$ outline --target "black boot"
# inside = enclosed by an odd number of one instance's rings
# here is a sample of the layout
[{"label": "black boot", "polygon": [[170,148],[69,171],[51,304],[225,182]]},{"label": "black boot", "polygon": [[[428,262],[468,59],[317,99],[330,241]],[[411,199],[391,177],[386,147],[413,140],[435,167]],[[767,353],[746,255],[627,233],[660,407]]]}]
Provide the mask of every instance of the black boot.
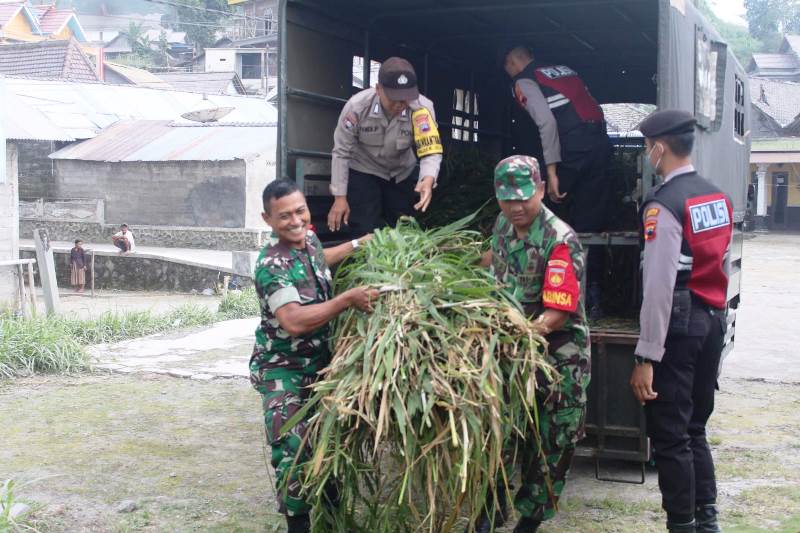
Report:
[{"label": "black boot", "polygon": [[721,529],[718,520],[718,512],[715,504],[706,504],[704,505],[698,505],[695,510],[696,526],[696,531],[699,533],[721,533]]},{"label": "black boot", "polygon": [[[475,533],[490,533],[502,526],[505,522],[507,511],[506,506],[507,502],[505,488],[499,488],[497,498],[500,507],[494,510],[494,521],[491,520],[486,510],[482,511],[475,525]],[[487,501],[487,507],[494,508],[494,500],[490,491]],[[467,528],[466,533],[469,533],[469,528]]]},{"label": "black boot", "polygon": [[522,517],[513,531],[513,533],[535,533],[538,529],[541,524],[541,521],[535,520],[529,517]]},{"label": "black boot", "polygon": [[696,533],[696,521],[694,520],[687,522],[680,522],[667,520],[667,529],[669,533]]},{"label": "black boot", "polygon": [[310,533],[310,520],[308,515],[299,515],[297,516],[286,516],[287,526],[287,533]]}]

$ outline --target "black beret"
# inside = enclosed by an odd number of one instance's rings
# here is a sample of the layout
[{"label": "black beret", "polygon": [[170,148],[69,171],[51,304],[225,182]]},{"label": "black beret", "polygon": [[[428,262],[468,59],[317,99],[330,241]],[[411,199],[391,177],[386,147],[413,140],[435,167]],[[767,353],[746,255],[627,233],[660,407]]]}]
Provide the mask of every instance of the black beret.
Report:
[{"label": "black beret", "polygon": [[694,128],[697,121],[692,114],[681,110],[667,109],[669,110],[656,111],[643,120],[639,125],[638,129],[646,138],[653,138],[668,135],[673,135],[694,132]]}]

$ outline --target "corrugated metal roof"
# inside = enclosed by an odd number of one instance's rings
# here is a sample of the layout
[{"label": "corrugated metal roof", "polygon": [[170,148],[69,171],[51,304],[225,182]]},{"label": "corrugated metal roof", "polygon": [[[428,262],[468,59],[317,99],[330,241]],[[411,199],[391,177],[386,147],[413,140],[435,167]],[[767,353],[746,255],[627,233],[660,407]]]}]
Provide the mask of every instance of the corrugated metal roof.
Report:
[{"label": "corrugated metal roof", "polygon": [[767,69],[794,70],[800,68],[800,64],[795,56],[791,54],[759,53],[753,54],[753,59],[758,69]]},{"label": "corrugated metal roof", "polygon": [[[94,137],[103,129],[121,120],[177,120],[181,114],[199,108],[203,96],[192,92],[141,87],[130,85],[117,85],[97,83],[78,83],[56,80],[37,80],[14,77],[6,77],[6,83],[9,92],[16,94],[21,100],[37,109],[55,125],[77,139],[88,139]],[[234,111],[220,120],[219,124],[250,123],[273,123],[277,121],[277,110],[262,97],[232,96],[208,96],[209,101],[218,107],[234,107]]]},{"label": "corrugated metal roof", "polygon": [[128,80],[133,84],[153,88],[171,89],[172,86],[162,80],[154,74],[146,70],[133,67],[112,62],[106,61],[104,63],[105,68],[113,71]]},{"label": "corrugated metal roof", "polygon": [[157,74],[157,77],[176,89],[180,90],[204,93],[211,95],[216,94],[228,94],[229,87],[232,83],[235,90],[238,94],[246,94],[246,90],[242,82],[236,72],[164,72]]},{"label": "corrugated metal roof", "polygon": [[0,117],[6,138],[14,140],[59,141],[73,141],[76,139],[65,131],[51,123],[41,112],[23,102],[13,93],[6,91],[7,99],[0,108]]},{"label": "corrugated metal roof", "polygon": [[115,124],[94,138],[65,148],[50,155],[52,159],[109,162],[216,161],[245,160],[260,156],[274,157],[276,148],[276,127],[272,125],[185,125],[167,121],[126,120]]}]

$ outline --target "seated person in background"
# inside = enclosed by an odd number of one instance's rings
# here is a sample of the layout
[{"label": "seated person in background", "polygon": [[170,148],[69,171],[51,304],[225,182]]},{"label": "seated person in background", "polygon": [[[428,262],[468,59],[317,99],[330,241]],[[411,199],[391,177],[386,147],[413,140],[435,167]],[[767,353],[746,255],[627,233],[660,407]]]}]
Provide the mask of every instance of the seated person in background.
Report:
[{"label": "seated person in background", "polygon": [[135,242],[134,237],[127,224],[122,224],[119,231],[112,236],[112,241],[115,246],[120,249],[120,254],[135,252]]}]

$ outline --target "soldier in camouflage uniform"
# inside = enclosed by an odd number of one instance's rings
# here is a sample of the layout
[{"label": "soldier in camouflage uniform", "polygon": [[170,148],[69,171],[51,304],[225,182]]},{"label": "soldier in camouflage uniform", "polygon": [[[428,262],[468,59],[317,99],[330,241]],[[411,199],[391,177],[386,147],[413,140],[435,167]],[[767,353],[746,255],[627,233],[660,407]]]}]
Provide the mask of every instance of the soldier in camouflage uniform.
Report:
[{"label": "soldier in camouflage uniform", "polygon": [[273,229],[272,237],[262,250],[256,264],[254,278],[261,311],[261,322],[256,331],[256,342],[249,366],[251,383],[261,395],[267,436],[271,449],[271,462],[276,471],[279,511],[287,516],[288,532],[296,533],[309,531],[309,506],[301,493],[298,466],[294,464],[307,427],[307,419],[297,424],[285,435],[280,434],[284,425],[303,405],[309,396],[309,387],[316,381],[318,373],[330,362],[329,338],[331,333],[328,322],[350,307],[371,311],[370,301],[378,297],[377,291],[366,288],[356,288],[333,297],[330,267],[341,261],[370,236],[324,250],[316,234],[309,229],[310,215],[304,196],[295,183],[288,180],[279,180],[270,184],[263,192],[264,219]]},{"label": "soldier in camouflage uniform", "polygon": [[[562,376],[557,384],[540,383],[540,392],[537,400],[540,417],[540,432],[546,465],[541,464],[539,450],[531,440],[521,456],[522,486],[513,501],[522,518],[514,531],[518,533],[536,531],[540,523],[555,516],[557,500],[562,492],[577,442],[584,434],[586,391],[590,377],[590,342],[581,289],[585,263],[581,245],[574,231],[542,204],[544,190],[537,159],[526,156],[512,156],[500,162],[495,169],[495,191],[502,211],[494,226],[490,252],[484,256],[484,265],[490,266],[495,276],[518,300],[527,314],[545,336],[549,344],[548,360]],[[490,531],[492,526],[485,517],[477,531]],[[548,470],[552,489],[550,494],[545,474]]]}]

